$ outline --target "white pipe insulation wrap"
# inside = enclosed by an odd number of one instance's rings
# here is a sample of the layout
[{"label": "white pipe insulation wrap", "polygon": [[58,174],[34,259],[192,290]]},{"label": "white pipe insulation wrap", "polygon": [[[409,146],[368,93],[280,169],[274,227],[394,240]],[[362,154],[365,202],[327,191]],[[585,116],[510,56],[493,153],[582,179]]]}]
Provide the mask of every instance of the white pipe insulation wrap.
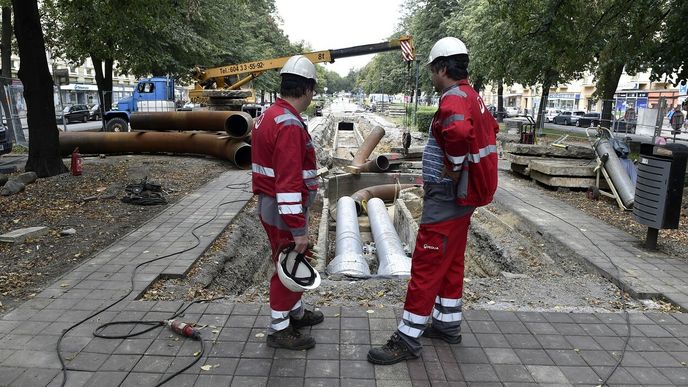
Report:
[{"label": "white pipe insulation wrap", "polygon": [[619,159],[611,143],[608,139],[601,138],[596,142],[594,147],[598,157],[603,158],[607,154],[608,158],[604,165],[605,169],[612,181],[617,192],[626,208],[630,208],[634,205],[635,188],[628,174]]},{"label": "white pipe insulation wrap", "polygon": [[336,230],[336,240],[335,257],[330,263],[327,268],[327,273],[332,274],[339,273],[354,276],[370,276],[370,269],[363,255],[362,242],[359,229],[358,219],[355,202],[351,197],[345,196],[339,199],[337,203]]},{"label": "white pipe insulation wrap", "polygon": [[411,271],[411,260],[405,253],[400,239],[387,210],[386,206],[382,200],[378,198],[371,198],[367,204],[367,211],[376,247],[376,252],[379,262],[378,275],[409,276]]}]

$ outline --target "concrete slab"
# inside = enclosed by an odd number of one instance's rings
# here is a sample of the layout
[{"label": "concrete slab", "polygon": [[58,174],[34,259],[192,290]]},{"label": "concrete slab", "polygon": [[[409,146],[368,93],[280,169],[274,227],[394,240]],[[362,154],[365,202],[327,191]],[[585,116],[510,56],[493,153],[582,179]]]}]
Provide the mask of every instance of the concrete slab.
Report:
[{"label": "concrete slab", "polygon": [[15,243],[23,243],[26,239],[30,238],[39,237],[47,234],[49,230],[47,227],[42,226],[33,227],[23,228],[11,231],[7,233],[0,235],[0,242]]}]

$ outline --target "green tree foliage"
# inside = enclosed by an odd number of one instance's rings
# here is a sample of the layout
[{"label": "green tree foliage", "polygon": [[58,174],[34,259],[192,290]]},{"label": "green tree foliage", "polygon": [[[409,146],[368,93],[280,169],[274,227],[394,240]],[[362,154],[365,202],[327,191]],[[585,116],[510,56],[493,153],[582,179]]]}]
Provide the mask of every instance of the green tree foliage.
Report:
[{"label": "green tree foliage", "polygon": [[430,50],[436,41],[442,38],[450,35],[445,22],[449,19],[454,12],[458,14],[466,8],[462,5],[466,1],[450,0],[407,0],[404,5],[407,14],[403,16],[400,25],[401,31],[406,31],[413,37],[417,58],[420,62],[420,89],[429,94],[434,92],[428,71],[425,66]]},{"label": "green tree foliage", "polygon": [[[182,81],[189,81],[194,66],[211,67],[290,55],[301,52],[299,45],[291,45],[279,26],[273,0],[226,0],[210,1],[188,0],[124,0],[115,2],[99,0],[45,0],[42,10],[47,23],[46,34],[49,45],[57,56],[62,57],[75,64],[81,64],[88,56],[93,60],[98,80],[100,63],[105,65],[102,70],[104,83],[98,82],[101,90],[112,90],[111,71],[116,62],[116,72],[123,74],[129,74],[139,77],[151,75],[170,75]],[[278,73],[270,72],[254,81],[254,87],[261,90],[276,91],[278,87]]]},{"label": "green tree foliage", "polygon": [[360,71],[356,85],[364,90],[365,93],[371,93],[394,94],[403,92],[409,94],[413,87],[412,81],[415,74],[410,62],[404,62],[401,56],[401,51],[395,51],[397,50],[378,54]]},{"label": "green tree foliage", "polygon": [[[638,0],[631,2],[619,0],[611,0],[598,5],[597,13],[599,22],[590,29],[592,45],[595,56],[590,63],[590,67],[597,81],[595,94],[603,100],[602,121],[610,123],[613,98],[617,88],[620,77],[625,69],[627,73],[632,74],[647,67],[652,61],[648,54],[653,52],[662,38],[657,34],[669,12],[674,1],[652,0]],[[685,60],[685,54],[683,56],[681,60]]]},{"label": "green tree foliage", "polygon": [[647,54],[648,64],[652,69],[652,80],[662,80],[667,79],[675,84],[688,81],[688,22],[685,21],[688,16],[688,1],[682,0],[675,0],[667,3],[666,10],[667,14],[664,22],[659,25],[660,29],[655,35],[657,44],[653,45]]}]

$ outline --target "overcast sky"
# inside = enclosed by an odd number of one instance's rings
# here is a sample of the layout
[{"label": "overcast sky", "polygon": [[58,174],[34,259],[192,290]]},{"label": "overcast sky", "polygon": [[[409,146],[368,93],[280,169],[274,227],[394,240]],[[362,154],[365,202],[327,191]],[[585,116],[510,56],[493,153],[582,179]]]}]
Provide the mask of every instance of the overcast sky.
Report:
[{"label": "overcast sky", "polygon": [[[276,0],[279,15],[283,20],[282,29],[292,42],[305,41],[316,51],[331,49],[337,49],[385,41],[394,31],[400,16],[400,6],[404,0],[346,0],[342,1],[326,0]],[[327,64],[326,68],[335,71],[344,76],[348,73],[350,68],[358,69],[364,66],[372,59],[373,55],[338,59],[332,64]]]}]

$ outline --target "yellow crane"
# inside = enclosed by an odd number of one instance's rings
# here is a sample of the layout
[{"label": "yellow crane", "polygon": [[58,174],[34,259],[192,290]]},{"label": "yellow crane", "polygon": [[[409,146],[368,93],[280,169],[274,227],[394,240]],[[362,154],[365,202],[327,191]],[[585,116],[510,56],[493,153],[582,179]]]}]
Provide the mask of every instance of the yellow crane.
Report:
[{"label": "yellow crane", "polygon": [[[207,101],[211,105],[222,105],[238,107],[246,102],[245,98],[253,97],[253,90],[241,90],[242,86],[269,70],[281,69],[290,56],[275,58],[205,69],[197,68],[193,74],[196,81],[194,88],[190,93],[190,98],[196,102]],[[337,49],[310,52],[302,54],[314,63],[332,63],[337,59],[389,51],[400,49],[404,59],[408,61],[415,60],[415,49],[411,36],[404,35],[398,38],[383,42]]]}]

